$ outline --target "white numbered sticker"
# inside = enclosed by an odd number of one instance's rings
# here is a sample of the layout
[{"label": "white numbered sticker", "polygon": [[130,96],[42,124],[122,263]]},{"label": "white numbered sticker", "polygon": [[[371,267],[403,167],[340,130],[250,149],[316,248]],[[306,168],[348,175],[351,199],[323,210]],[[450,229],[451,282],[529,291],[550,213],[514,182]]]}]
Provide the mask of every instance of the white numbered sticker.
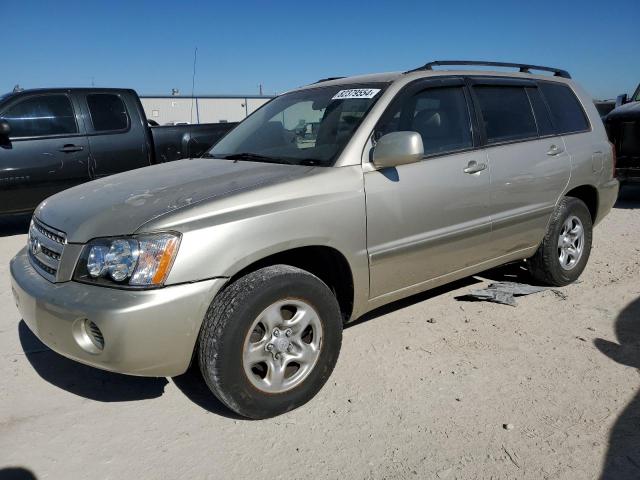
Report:
[{"label": "white numbered sticker", "polygon": [[369,99],[373,97],[380,92],[380,89],[347,89],[345,90],[341,90],[332,97],[332,100],[336,100],[351,99],[360,98]]}]

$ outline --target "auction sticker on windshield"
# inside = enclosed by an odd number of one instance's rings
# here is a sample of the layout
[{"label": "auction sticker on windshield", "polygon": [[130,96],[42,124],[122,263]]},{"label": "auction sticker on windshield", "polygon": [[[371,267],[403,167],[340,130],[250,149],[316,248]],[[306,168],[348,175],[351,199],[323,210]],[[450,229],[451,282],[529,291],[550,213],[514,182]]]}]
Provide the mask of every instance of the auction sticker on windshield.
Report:
[{"label": "auction sticker on windshield", "polygon": [[351,89],[341,90],[332,97],[332,100],[352,99],[357,98],[361,98],[368,99],[373,98],[376,94],[380,92],[380,89],[368,89]]}]

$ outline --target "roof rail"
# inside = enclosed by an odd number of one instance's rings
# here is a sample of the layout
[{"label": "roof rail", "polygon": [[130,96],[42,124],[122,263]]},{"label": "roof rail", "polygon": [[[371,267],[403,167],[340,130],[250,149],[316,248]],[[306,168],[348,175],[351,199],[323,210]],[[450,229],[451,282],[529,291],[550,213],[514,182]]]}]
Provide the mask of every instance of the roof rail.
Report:
[{"label": "roof rail", "polygon": [[347,77],[341,76],[337,76],[339,77],[330,77],[321,79],[313,83],[315,84],[329,81],[341,79]]},{"label": "roof rail", "polygon": [[510,67],[517,68],[523,73],[531,73],[530,70],[535,70],[552,72],[556,76],[569,79],[571,76],[566,70],[550,67],[541,66],[526,64],[503,62],[475,61],[466,61],[455,60],[451,61],[433,61],[415,69],[410,70],[403,73],[408,73],[416,71],[427,70],[432,70],[432,67],[437,66],[469,65],[480,66]]}]

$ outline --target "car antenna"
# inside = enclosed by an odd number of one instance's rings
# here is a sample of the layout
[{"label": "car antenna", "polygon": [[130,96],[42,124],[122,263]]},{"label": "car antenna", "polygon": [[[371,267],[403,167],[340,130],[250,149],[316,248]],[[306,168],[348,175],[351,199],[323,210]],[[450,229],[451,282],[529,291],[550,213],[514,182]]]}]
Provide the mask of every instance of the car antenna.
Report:
[{"label": "car antenna", "polygon": [[[196,67],[197,57],[197,52],[198,48],[195,46],[194,53],[192,81],[191,104],[189,136],[189,143],[192,143],[193,127],[193,110],[195,98],[194,90],[195,86]],[[199,125],[199,115],[197,103],[196,104],[196,116],[197,122]],[[189,152],[189,156],[191,156],[191,152]]]}]

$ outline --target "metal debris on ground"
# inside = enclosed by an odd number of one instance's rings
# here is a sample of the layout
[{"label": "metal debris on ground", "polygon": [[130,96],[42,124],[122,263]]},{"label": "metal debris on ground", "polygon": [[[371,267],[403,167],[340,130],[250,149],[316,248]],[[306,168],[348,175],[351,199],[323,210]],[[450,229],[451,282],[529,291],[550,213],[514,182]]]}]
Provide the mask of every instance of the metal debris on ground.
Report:
[{"label": "metal debris on ground", "polygon": [[459,300],[466,300],[471,299],[491,302],[513,306],[517,305],[514,297],[528,295],[544,291],[549,289],[549,287],[534,286],[526,284],[506,281],[507,282],[498,282],[490,284],[487,288],[482,289],[472,290],[469,294],[459,297],[455,297]]}]

